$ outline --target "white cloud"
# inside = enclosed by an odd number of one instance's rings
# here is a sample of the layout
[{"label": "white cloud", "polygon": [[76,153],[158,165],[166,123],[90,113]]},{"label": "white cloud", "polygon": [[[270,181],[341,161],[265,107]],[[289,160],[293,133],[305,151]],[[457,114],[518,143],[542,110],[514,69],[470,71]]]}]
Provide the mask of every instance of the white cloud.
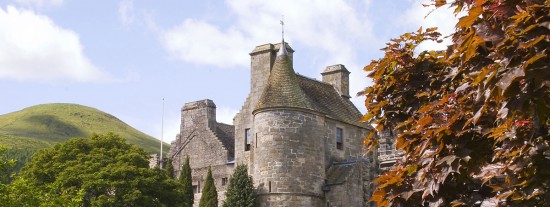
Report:
[{"label": "white cloud", "polygon": [[280,28],[279,21],[284,14],[285,26],[285,40],[295,46],[299,45],[304,49],[315,52],[306,55],[311,57],[312,62],[302,68],[296,68],[297,72],[305,72],[302,70],[315,70],[320,73],[325,66],[342,63],[352,72],[350,90],[353,102],[358,105],[358,109],[363,109],[364,97],[355,97],[356,93],[365,88],[369,82],[361,68],[370,61],[358,58],[363,48],[374,45],[377,41],[374,35],[373,28],[366,11],[370,4],[370,0],[346,0],[324,1],[306,0],[302,1],[282,0],[278,1],[226,0],[225,3],[237,22],[222,29],[213,23],[195,19],[187,19],[177,26],[160,32],[163,45],[170,54],[180,60],[197,64],[209,65],[226,68],[248,68],[250,63],[248,53],[257,45],[265,43],[276,43],[280,38]]},{"label": "white cloud", "polygon": [[[435,10],[428,15],[429,12],[433,10],[433,7],[426,7],[422,6],[422,2],[414,1],[409,9],[406,10],[401,17],[398,18],[403,25],[408,25],[409,27],[413,25],[418,28],[410,28],[414,31],[421,26],[425,29],[431,27],[438,27],[438,31],[442,34],[442,37],[448,36],[454,32],[454,28],[456,23],[458,22],[458,18],[454,16],[453,9],[446,7],[445,6]],[[445,50],[450,43],[451,45],[451,38],[446,38],[443,42],[439,43],[432,41],[422,43],[418,48],[420,51],[425,50]],[[427,2],[423,2],[426,4]]]},{"label": "white cloud", "polygon": [[305,1],[294,1],[290,0],[274,1],[233,0],[225,2],[231,13],[235,15],[236,23],[222,30],[214,24],[195,19],[187,19],[177,26],[161,33],[163,45],[173,56],[183,61],[220,67],[249,66],[249,58],[246,54],[250,52],[256,45],[270,42],[272,43],[280,39],[280,28],[279,21],[284,14],[287,42],[304,45],[310,49],[318,51],[322,65],[329,65],[337,63],[347,63],[356,61],[357,44],[367,44],[374,40],[371,25],[363,11],[356,10],[367,5],[369,1],[332,1],[324,2],[311,0]]},{"label": "white cloud", "polygon": [[123,25],[127,27],[134,23],[135,16],[133,0],[121,0],[119,3],[119,7],[118,11],[119,15],[119,19]]},{"label": "white cloud", "polygon": [[234,29],[230,29],[226,31],[222,31],[218,28],[205,22],[191,19],[187,19],[183,23],[172,29],[166,32],[162,36],[162,40],[166,49],[175,57],[184,61],[194,63],[212,65],[223,68],[241,65],[245,65],[249,61],[247,55],[249,49],[243,46],[248,41],[239,30]]},{"label": "white cloud", "polygon": [[0,7],[0,79],[13,79],[21,81],[40,81],[45,82],[62,80],[82,82],[101,81],[109,81],[111,78],[106,74],[93,65],[85,55],[77,33],[70,30],[59,27],[51,20],[46,16],[37,14],[32,11],[23,9],[19,9],[12,6],[7,6],[6,11]]},{"label": "white cloud", "polygon": [[17,3],[21,5],[30,6],[37,7],[35,8],[40,8],[50,6],[61,6],[59,5],[63,4],[63,0],[16,0]]}]

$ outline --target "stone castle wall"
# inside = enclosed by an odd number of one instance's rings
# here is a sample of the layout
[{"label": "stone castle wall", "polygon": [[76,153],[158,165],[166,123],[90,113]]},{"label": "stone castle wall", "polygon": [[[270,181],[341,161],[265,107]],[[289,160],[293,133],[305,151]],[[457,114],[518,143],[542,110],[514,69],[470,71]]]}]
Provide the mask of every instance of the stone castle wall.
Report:
[{"label": "stone castle wall", "polygon": [[395,136],[393,131],[389,129],[386,129],[379,133],[379,145],[378,149],[380,164],[380,168],[383,170],[389,169],[396,161],[396,160],[401,158],[403,154],[404,153],[396,149],[396,143]]},{"label": "stone castle wall", "polygon": [[[342,172],[340,176],[346,176],[343,178],[335,179],[328,182],[329,189],[326,195],[326,206],[335,207],[371,207],[375,206],[373,202],[369,202],[370,198],[375,186],[373,182],[374,178],[378,175],[378,171],[376,167],[376,160],[373,152],[368,154],[366,158],[361,158],[357,160],[334,164],[331,168],[343,168]],[[361,197],[357,192],[364,192]]]},{"label": "stone castle wall", "polygon": [[323,130],[318,130],[324,128],[324,119],[317,115],[301,111],[284,109],[260,111],[254,116],[254,129],[256,133],[253,137],[256,142],[254,146],[254,177],[260,200],[262,206],[320,206],[323,202],[323,193],[321,189],[325,176],[325,170]]},{"label": "stone castle wall", "polygon": [[[353,125],[330,119],[326,119],[326,123],[324,129],[326,132],[325,139],[326,137],[326,150],[325,159],[328,160],[326,167],[334,162],[342,162],[358,158],[363,156],[364,150],[362,146],[362,142],[367,132],[367,130],[363,128]],[[338,149],[336,145],[336,128],[341,128],[343,131],[343,149]]]},{"label": "stone castle wall", "polygon": [[[218,193],[218,202],[221,207],[225,199],[225,193],[227,189],[228,185],[229,178],[233,173],[234,168],[234,164],[229,163],[225,165],[221,165],[213,166],[211,168],[215,186]],[[194,194],[194,207],[198,207],[204,185],[208,170],[208,167],[202,168],[194,168],[191,165],[192,171],[192,181],[193,179],[192,185],[197,188],[197,193]]]},{"label": "stone castle wall", "polygon": [[218,124],[215,119],[216,107],[214,103],[210,100],[196,101],[198,102],[187,103],[182,109],[181,130],[176,139],[171,145],[169,156],[172,160],[175,175],[179,177],[183,163],[188,155],[190,159],[190,166],[192,170],[192,182],[197,191],[195,195],[195,206],[198,206],[202,189],[203,188],[208,168],[211,167],[213,174],[214,182],[217,188],[220,202],[225,199],[224,194],[228,184],[222,180],[227,181],[232,173],[234,166],[232,162],[227,162],[233,159],[230,155],[229,151],[219,139],[216,130]]}]

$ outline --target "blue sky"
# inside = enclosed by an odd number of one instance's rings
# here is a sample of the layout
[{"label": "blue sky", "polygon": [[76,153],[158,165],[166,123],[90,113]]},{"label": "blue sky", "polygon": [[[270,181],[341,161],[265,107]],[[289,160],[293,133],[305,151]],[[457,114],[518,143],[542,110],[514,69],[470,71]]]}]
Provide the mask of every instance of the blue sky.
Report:
[{"label": "blue sky", "polygon": [[[38,104],[49,103],[74,103],[93,107],[114,115],[134,127],[154,137],[161,138],[162,99],[165,98],[164,139],[168,144],[179,130],[180,110],[184,103],[209,98],[216,103],[218,121],[231,124],[233,116],[238,112],[250,89],[250,53],[257,45],[280,42],[280,19],[284,14],[285,28],[285,39],[295,51],[294,64],[296,72],[320,80],[320,72],[328,65],[343,64],[350,70],[351,94],[355,94],[370,83],[362,69],[367,64],[383,55],[380,50],[389,40],[405,32],[415,31],[421,26],[439,26],[445,35],[451,32],[456,20],[448,10],[437,11],[424,20],[428,9],[421,6],[421,1],[404,0],[386,1],[366,0],[296,1],[288,0],[266,1],[259,0],[191,1],[100,0],[95,1],[48,0],[0,0],[0,114],[5,114]],[[355,97],[351,100],[364,112],[363,97]],[[427,43],[424,48],[441,48],[444,46]]]}]

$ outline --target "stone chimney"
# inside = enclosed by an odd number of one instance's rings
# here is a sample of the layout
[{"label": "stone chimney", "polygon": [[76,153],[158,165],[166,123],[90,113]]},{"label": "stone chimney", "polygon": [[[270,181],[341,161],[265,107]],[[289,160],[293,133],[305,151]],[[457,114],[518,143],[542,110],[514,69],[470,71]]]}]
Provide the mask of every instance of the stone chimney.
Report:
[{"label": "stone chimney", "polygon": [[184,128],[195,128],[201,130],[210,129],[215,131],[216,127],[216,106],[212,100],[207,99],[203,100],[187,103],[183,106],[182,111],[181,130],[183,131]]},{"label": "stone chimney", "polygon": [[349,76],[350,72],[346,69],[344,65],[340,64],[336,64],[338,65],[327,66],[325,70],[321,73],[322,75],[323,82],[329,83],[329,84],[333,85],[340,95],[345,98],[350,98],[349,91]]},{"label": "stone chimney", "polygon": [[[257,102],[263,91],[268,79],[276,57],[278,52],[281,45],[280,43],[276,44],[266,44],[257,46],[250,54],[251,58],[251,91],[250,89],[251,106],[255,106]],[[290,58],[292,60],[294,50],[287,43],[286,46],[287,51]]]}]

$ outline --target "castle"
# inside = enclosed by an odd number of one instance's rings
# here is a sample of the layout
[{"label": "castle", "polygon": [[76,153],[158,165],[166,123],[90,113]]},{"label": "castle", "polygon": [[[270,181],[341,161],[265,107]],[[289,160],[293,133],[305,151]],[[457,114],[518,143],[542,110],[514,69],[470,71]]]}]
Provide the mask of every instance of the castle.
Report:
[{"label": "castle", "polygon": [[295,73],[293,66],[293,49],[283,41],[279,44],[268,44],[257,46],[251,53],[251,87],[250,92],[240,111],[234,118],[234,126],[216,122],[216,106],[212,100],[202,100],[185,104],[182,109],[180,132],[172,143],[169,155],[173,163],[175,174],[179,175],[186,156],[190,156],[194,194],[197,207],[207,170],[211,167],[221,206],[224,199],[224,194],[230,177],[236,164],[246,164],[253,179],[261,207],[304,206],[334,206],[349,207],[374,205],[368,202],[374,186],[373,179],[377,176],[379,163],[376,152],[365,153],[361,143],[370,130],[374,130],[370,125],[360,122],[362,115],[349,99],[349,71],[342,65],[327,66],[322,74],[322,82]]}]

